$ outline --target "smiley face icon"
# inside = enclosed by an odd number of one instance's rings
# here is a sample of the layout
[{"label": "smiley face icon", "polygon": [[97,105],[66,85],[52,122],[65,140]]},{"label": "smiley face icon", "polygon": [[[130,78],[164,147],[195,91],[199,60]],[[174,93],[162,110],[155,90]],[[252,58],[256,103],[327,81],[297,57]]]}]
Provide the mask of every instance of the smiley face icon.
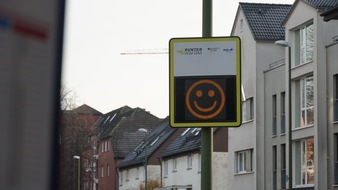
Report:
[{"label": "smiley face icon", "polygon": [[222,111],[225,104],[225,95],[223,90],[221,86],[216,82],[212,80],[207,79],[203,79],[195,82],[188,88],[185,99],[187,108],[190,113],[194,116],[200,119],[211,119],[215,117]]}]

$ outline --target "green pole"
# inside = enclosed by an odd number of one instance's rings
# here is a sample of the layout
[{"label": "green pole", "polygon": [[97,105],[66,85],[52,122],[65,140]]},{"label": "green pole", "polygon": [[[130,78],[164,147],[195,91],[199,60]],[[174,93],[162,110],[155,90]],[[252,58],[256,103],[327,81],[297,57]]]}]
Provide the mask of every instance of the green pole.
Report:
[{"label": "green pole", "polygon": [[291,94],[291,48],[289,44],[288,47],[288,55],[289,57],[288,61],[289,63],[288,68],[289,66],[288,73],[288,88],[289,110],[288,109],[289,114],[289,118],[288,122],[289,122],[288,126],[289,140],[288,144],[289,148],[289,185],[289,190],[291,190],[293,189],[292,184],[293,177],[292,172],[292,135],[292,111],[291,104],[292,106],[291,97],[292,99]]},{"label": "green pole", "polygon": [[202,128],[202,132],[201,159],[202,157],[201,164],[201,190],[212,190],[212,162],[213,142],[213,132],[211,127],[205,127],[207,128]]},{"label": "green pole", "polygon": [[80,159],[78,159],[78,190],[80,190]]},{"label": "green pole", "polygon": [[146,143],[145,146],[146,146],[145,149],[145,190],[148,190],[148,186],[147,182],[148,184],[147,175],[147,170],[148,160],[147,155],[148,143],[147,145],[148,139],[148,133],[146,133],[145,142]]},{"label": "green pole", "polygon": [[203,5],[202,26],[203,30],[202,33],[202,37],[212,37],[212,0],[203,0]]},{"label": "green pole", "polygon": [[[201,190],[212,190],[212,164],[213,142],[213,131],[211,127],[206,127],[201,130],[202,134],[201,147],[201,159],[202,157],[201,164]],[[202,37],[212,37],[212,0],[203,0],[203,5],[202,26],[203,30],[202,33]]]}]

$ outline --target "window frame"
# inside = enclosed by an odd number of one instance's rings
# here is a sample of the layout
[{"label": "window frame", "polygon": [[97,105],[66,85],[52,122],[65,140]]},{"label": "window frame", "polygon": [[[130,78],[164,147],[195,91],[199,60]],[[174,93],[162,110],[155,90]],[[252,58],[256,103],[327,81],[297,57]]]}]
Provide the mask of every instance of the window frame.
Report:
[{"label": "window frame", "polygon": [[334,101],[333,106],[334,109],[333,114],[333,122],[338,122],[338,74],[334,74],[336,75],[333,75],[333,103]]},{"label": "window frame", "polygon": [[126,172],[126,180],[128,183],[129,180],[130,175],[129,177],[130,174],[129,173],[129,169],[127,169]]},{"label": "window frame", "polygon": [[286,95],[285,91],[283,92],[281,92],[280,99],[280,112],[281,116],[280,123],[281,127],[280,125],[280,132],[281,134],[285,134],[286,132],[286,123],[285,119],[286,115],[286,100],[285,102]]},{"label": "window frame", "polygon": [[168,177],[169,172],[168,161],[166,160],[164,161],[162,162],[164,162],[163,165],[163,175],[164,177]]},{"label": "window frame", "polygon": [[140,170],[138,166],[136,169],[135,176],[135,180],[139,180],[140,172]]},{"label": "window frame", "polygon": [[299,66],[313,61],[314,51],[314,26],[313,22],[312,22],[301,25],[295,32],[296,34],[296,40],[295,40],[297,45],[296,48],[297,51],[296,56],[297,59],[294,66]]},{"label": "window frame", "polygon": [[235,154],[235,173],[237,174],[252,173],[253,171],[253,149],[246,149],[248,150],[237,151]]},{"label": "window frame", "polygon": [[273,189],[277,189],[277,146],[275,145],[273,146],[272,147],[272,164],[273,180]]},{"label": "window frame", "polygon": [[[311,74],[299,78],[295,83],[296,92],[295,94],[296,102],[295,100],[298,109],[296,113],[295,126],[294,124],[293,129],[298,129],[315,126],[314,125],[315,121],[314,104],[314,93],[315,95],[314,88],[314,76]],[[309,90],[310,87],[312,90],[312,95],[310,99],[310,93],[307,93]],[[309,104],[308,106],[309,102],[313,102],[310,105]],[[312,118],[308,117],[312,115]]]},{"label": "window frame", "polygon": [[173,172],[176,172],[177,170],[177,158],[174,158],[172,164],[173,162]]},{"label": "window frame", "polygon": [[334,181],[333,179],[334,185],[338,185],[338,133],[335,133],[334,136]]},{"label": "window frame", "polygon": [[251,98],[248,98],[244,101],[242,103],[242,118],[243,122],[246,122],[254,120],[254,101],[253,97],[249,97]]},{"label": "window frame", "polygon": [[101,173],[100,177],[103,178],[104,176],[104,168],[102,164],[101,167]]},{"label": "window frame", "polygon": [[281,144],[280,156],[281,162],[280,160],[281,170],[281,188],[284,189],[286,188],[286,158],[287,160],[286,155],[286,144]]},{"label": "window frame", "polygon": [[192,169],[192,160],[193,162],[192,158],[193,159],[192,155],[188,155],[187,158],[187,169]]},{"label": "window frame", "polygon": [[277,96],[275,93],[272,97],[272,135],[275,136],[277,135]]},{"label": "window frame", "polygon": [[109,178],[110,174],[110,167],[108,163],[107,165],[107,175]]},{"label": "window frame", "polygon": [[123,181],[124,183],[123,178],[123,171],[121,171],[119,176],[120,178],[120,186],[123,186]]},{"label": "window frame", "polygon": [[[314,138],[312,137],[310,138],[301,139],[297,141],[295,141],[295,148],[294,153],[295,151],[295,158],[294,156],[295,162],[295,167],[294,165],[295,173],[295,183],[296,187],[306,187],[311,186],[311,187],[315,185],[315,180],[314,182],[315,176],[315,163],[314,156],[315,152],[314,147]],[[311,152],[312,151],[313,160],[307,158]],[[309,142],[310,144],[312,140],[312,144],[309,148]],[[308,163],[310,163],[313,165],[308,165]],[[310,149],[311,147],[312,145],[312,150]]]}]

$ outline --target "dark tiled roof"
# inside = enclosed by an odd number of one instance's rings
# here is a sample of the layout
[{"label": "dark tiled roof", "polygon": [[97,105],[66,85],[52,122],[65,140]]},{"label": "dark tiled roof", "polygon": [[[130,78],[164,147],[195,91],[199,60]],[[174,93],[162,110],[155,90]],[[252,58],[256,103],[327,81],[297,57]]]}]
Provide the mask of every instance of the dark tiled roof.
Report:
[{"label": "dark tiled roof", "polygon": [[[169,157],[186,153],[188,152],[199,151],[199,150],[201,146],[201,128],[186,128],[188,129],[182,131],[181,135],[180,135],[161,153],[161,157]],[[218,132],[220,128],[213,128],[213,131],[214,135]]]},{"label": "dark tiled roof", "polygon": [[182,134],[177,137],[161,154],[162,157],[165,157],[183,153],[192,151],[199,150],[199,149],[201,145],[201,135],[200,128],[188,128],[182,132]]},{"label": "dark tiled roof", "polygon": [[324,9],[326,10],[334,7],[338,4],[338,0],[302,0],[306,3],[314,7],[315,8],[320,9]]},{"label": "dark tiled roof", "polygon": [[280,4],[271,4],[249,3],[238,3],[243,12],[248,23],[255,40],[271,40],[276,41],[274,40],[284,39],[285,35],[285,31],[282,25],[283,21],[287,15],[292,5]]},{"label": "dark tiled roof", "polygon": [[325,20],[326,22],[332,20],[338,20],[338,5],[337,5],[333,8],[332,8],[325,12],[320,15],[321,16],[325,17],[324,18],[324,22]]},{"label": "dark tiled roof", "polygon": [[82,105],[72,110],[72,112],[74,112],[78,114],[85,114],[98,115],[102,115],[102,113],[91,107],[85,104]]},{"label": "dark tiled roof", "polygon": [[[163,122],[158,125],[148,136],[147,144],[145,139],[136,146],[118,166],[118,168],[122,168],[141,164],[144,162],[145,156],[145,149],[147,146],[147,154],[149,158],[174,132],[176,129],[170,127],[168,116],[167,118],[163,120]],[[136,132],[139,133],[141,132]]]},{"label": "dark tiled roof", "polygon": [[143,109],[139,108],[135,108],[133,109],[127,106],[125,106],[115,110],[114,110],[102,116],[100,120],[96,124],[99,129],[100,133],[99,138],[100,140],[108,138],[111,138],[112,144],[112,148],[115,158],[123,158],[144,138],[144,134],[138,132],[138,128],[144,128],[151,132],[162,120],[151,114]]},{"label": "dark tiled roof", "polygon": [[311,6],[316,9],[323,11],[327,11],[333,8],[337,5],[338,5],[338,0],[296,0],[293,5],[291,9],[286,17],[283,22],[282,25],[286,25],[285,24],[288,20],[290,16],[293,12],[298,3],[301,1]]},{"label": "dark tiled roof", "polygon": [[127,106],[124,106],[122,107],[107,113],[100,117],[100,118],[96,123],[95,125],[98,127],[99,131],[99,138],[101,139],[109,136],[113,128],[125,117],[130,117],[132,113],[133,109]]}]

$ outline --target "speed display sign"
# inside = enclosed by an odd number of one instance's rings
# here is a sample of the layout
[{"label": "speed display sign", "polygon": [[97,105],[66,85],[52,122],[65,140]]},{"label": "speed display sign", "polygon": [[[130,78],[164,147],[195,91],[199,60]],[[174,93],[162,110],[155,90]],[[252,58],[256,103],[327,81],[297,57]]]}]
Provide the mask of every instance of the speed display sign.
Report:
[{"label": "speed display sign", "polygon": [[173,127],[235,127],[241,125],[241,113],[240,90],[241,79],[240,54],[240,39],[237,37],[218,37],[214,38],[174,38],[169,41],[169,51],[170,99],[170,125]]}]

